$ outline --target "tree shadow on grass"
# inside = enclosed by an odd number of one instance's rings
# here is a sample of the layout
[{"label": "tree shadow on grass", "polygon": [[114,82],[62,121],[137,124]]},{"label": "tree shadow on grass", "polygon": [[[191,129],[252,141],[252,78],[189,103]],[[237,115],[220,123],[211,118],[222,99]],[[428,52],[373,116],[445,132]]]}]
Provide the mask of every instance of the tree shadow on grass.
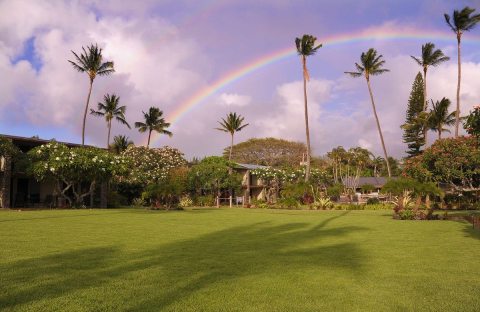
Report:
[{"label": "tree shadow on grass", "polygon": [[147,271],[148,286],[142,285],[149,295],[143,298],[134,297],[128,302],[132,305],[126,309],[133,311],[161,310],[200,291],[224,283],[233,283],[240,278],[265,274],[275,276],[281,276],[283,272],[303,272],[307,270],[320,268],[325,269],[341,270],[349,274],[361,274],[364,257],[360,249],[355,244],[342,242],[332,243],[335,239],[364,229],[356,226],[333,227],[328,225],[348,212],[324,220],[316,225],[301,223],[292,223],[276,225],[266,222],[234,227],[185,240],[174,242],[151,249],[129,254],[122,262],[116,259],[121,251],[115,248],[98,248],[86,249],[39,258],[19,261],[12,264],[0,266],[1,280],[6,291],[0,293],[0,308],[11,308],[37,300],[61,297],[75,291],[105,284],[112,288],[108,283],[125,277],[143,279]]}]

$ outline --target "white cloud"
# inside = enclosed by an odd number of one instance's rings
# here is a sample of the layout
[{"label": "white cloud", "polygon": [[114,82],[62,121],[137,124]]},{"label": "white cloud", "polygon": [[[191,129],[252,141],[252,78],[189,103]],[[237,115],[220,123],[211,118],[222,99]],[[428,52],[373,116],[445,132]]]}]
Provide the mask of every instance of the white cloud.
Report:
[{"label": "white cloud", "polygon": [[251,96],[246,95],[242,95],[234,93],[222,93],[219,97],[219,101],[220,105],[225,106],[233,106],[242,107],[246,106],[250,104],[252,99]]}]

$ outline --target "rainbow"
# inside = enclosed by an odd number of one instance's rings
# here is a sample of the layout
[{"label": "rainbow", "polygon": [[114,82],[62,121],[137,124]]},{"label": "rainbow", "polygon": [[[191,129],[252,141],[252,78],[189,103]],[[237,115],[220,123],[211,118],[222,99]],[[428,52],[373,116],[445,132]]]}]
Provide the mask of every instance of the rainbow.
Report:
[{"label": "rainbow", "polygon": [[[278,50],[262,56],[239,67],[227,73],[212,83],[197,91],[183,102],[172,112],[166,116],[166,120],[173,124],[177,122],[205,100],[223,88],[256,71],[269,65],[291,57],[296,54],[296,50],[292,42],[292,46]],[[441,41],[451,41],[454,45],[456,41],[455,35],[451,32],[427,31],[422,32],[412,31],[370,30],[351,33],[342,34],[324,38],[319,38],[319,42],[323,43],[323,48],[334,46],[359,42],[393,40],[418,40]],[[462,42],[476,44],[480,44],[480,38],[467,34],[462,40]],[[152,143],[158,141],[160,137],[154,133]]]}]

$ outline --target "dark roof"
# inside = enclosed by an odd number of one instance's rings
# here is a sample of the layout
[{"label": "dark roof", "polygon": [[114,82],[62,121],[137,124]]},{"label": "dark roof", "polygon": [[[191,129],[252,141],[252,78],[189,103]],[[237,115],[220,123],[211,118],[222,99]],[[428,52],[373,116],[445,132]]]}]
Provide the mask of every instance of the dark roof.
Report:
[{"label": "dark roof", "polygon": [[[25,145],[31,147],[33,147],[45,144],[50,142],[53,140],[38,139],[40,138],[30,137],[31,138],[10,135],[0,134],[0,138],[1,137],[11,140],[13,144],[20,145],[18,144]],[[79,147],[83,146],[81,144],[65,142],[57,141],[59,143],[64,144],[70,147]],[[84,146],[88,146],[92,147],[94,146],[86,145]]]},{"label": "dark roof", "polygon": [[251,164],[236,163],[235,166],[235,168],[251,170],[260,169],[269,168],[266,166]]},{"label": "dark roof", "polygon": [[[365,185],[372,185],[378,188],[380,188],[384,186],[389,179],[388,177],[359,177],[358,182],[358,187],[361,187]],[[346,182],[350,182],[355,177],[348,177]],[[393,179],[397,179],[394,177],[390,178]],[[352,183],[347,183],[350,184]]]}]

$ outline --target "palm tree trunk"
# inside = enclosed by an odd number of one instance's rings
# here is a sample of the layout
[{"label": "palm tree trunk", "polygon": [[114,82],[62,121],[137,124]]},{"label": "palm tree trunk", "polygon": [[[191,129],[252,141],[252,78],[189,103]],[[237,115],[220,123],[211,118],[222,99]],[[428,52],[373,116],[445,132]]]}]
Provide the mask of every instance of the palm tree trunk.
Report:
[{"label": "palm tree trunk", "polygon": [[373,95],[368,77],[367,79],[367,83],[371,100],[373,110],[376,121],[377,126],[384,154],[387,167],[388,175],[390,178],[391,176],[391,171],[387,153],[381,128],[375,106]]},{"label": "palm tree trunk", "polygon": [[147,148],[149,148],[150,141],[151,137],[152,130],[149,130],[148,140],[147,144]]},{"label": "palm tree trunk", "polygon": [[309,128],[308,115],[308,106],[307,93],[306,82],[307,84],[306,78],[307,80],[305,69],[306,71],[306,57],[304,56],[303,55],[302,60],[304,71],[303,77],[304,83],[304,100],[305,122],[306,133],[307,147],[307,156],[306,165],[305,182],[309,182],[310,172],[311,153],[310,142]]},{"label": "palm tree trunk", "polygon": [[[423,88],[424,94],[424,107],[423,111],[426,112],[427,112],[428,105],[427,88],[427,68],[424,68],[424,84]],[[425,122],[423,126],[424,142],[425,149],[427,147],[428,143],[428,126],[426,122]]]},{"label": "palm tree trunk", "polygon": [[441,128],[438,133],[438,138],[440,141],[441,137],[441,131],[442,133]]},{"label": "palm tree trunk", "polygon": [[461,76],[461,35],[459,32],[457,35],[457,40],[458,44],[457,48],[458,56],[458,73],[457,92],[456,96],[457,104],[457,108],[455,114],[455,138],[457,138],[459,134],[460,113],[460,96]]},{"label": "palm tree trunk", "polygon": [[84,144],[85,140],[85,136],[86,120],[91,94],[93,83],[93,79],[90,79],[90,83],[88,95],[84,113],[83,123],[82,128],[82,147]]},{"label": "palm tree trunk", "polygon": [[233,138],[234,134],[232,132],[231,134],[231,143],[229,155],[229,161],[231,161],[232,155],[233,145],[233,141],[234,143]]},{"label": "palm tree trunk", "polygon": [[108,124],[108,129],[107,144],[107,149],[110,149],[110,143],[109,145],[110,140],[111,126],[111,121],[109,121]]}]

